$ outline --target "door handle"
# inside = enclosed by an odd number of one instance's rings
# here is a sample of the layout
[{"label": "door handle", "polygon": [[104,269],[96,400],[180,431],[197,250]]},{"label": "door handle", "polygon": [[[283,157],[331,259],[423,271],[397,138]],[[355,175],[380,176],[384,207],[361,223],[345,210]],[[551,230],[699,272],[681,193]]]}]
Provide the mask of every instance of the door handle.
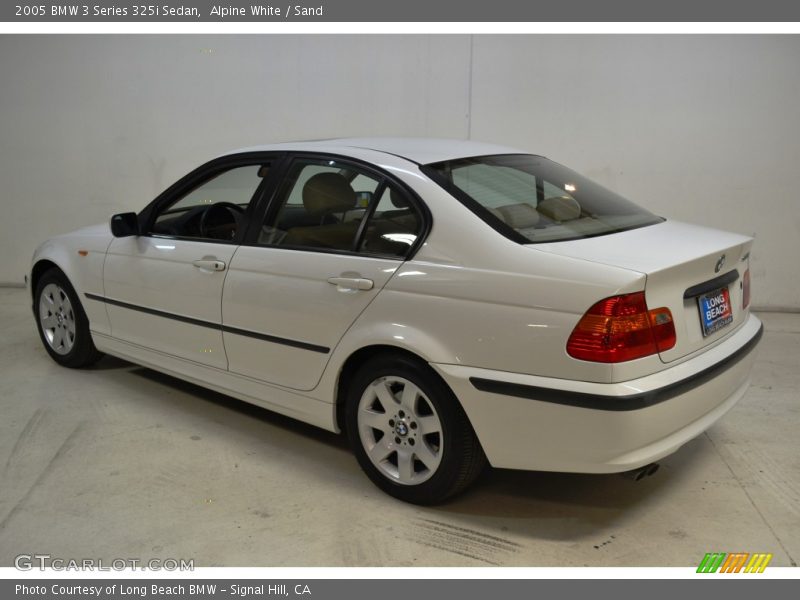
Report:
[{"label": "door handle", "polygon": [[225,270],[226,266],[225,262],[218,260],[212,260],[202,259],[193,261],[193,266],[202,270],[215,271],[221,271]]},{"label": "door handle", "polygon": [[332,277],[327,280],[329,284],[336,285],[341,291],[350,290],[359,290],[364,291],[372,289],[374,285],[373,280],[362,278],[338,277]]}]

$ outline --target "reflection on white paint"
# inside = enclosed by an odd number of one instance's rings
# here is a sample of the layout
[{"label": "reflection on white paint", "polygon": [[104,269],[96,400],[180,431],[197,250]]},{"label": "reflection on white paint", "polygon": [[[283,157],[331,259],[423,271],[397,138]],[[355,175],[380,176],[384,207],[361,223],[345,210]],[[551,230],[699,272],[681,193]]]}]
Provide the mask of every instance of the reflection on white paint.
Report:
[{"label": "reflection on white paint", "polygon": [[395,166],[383,164],[384,165],[380,165],[387,170],[406,174],[420,180],[426,180],[420,173],[416,173],[412,171],[400,168]]},{"label": "reflection on white paint", "polygon": [[399,274],[398,273],[398,277],[411,276],[427,275],[427,273],[420,271],[406,271]]},{"label": "reflection on white paint", "polygon": [[650,390],[645,390],[645,389],[634,386],[635,385],[626,384],[626,389],[631,391],[631,393],[642,393]]},{"label": "reflection on white paint", "polygon": [[407,244],[409,246],[413,244],[417,236],[413,234],[401,233],[388,233],[381,236],[381,237],[390,241]]},{"label": "reflection on white paint", "polygon": [[527,324],[528,327],[545,328],[546,328],[549,326],[545,324]]},{"label": "reflection on white paint", "polygon": [[170,245],[156,244],[155,247],[160,250],[174,250],[175,246],[174,245]]}]

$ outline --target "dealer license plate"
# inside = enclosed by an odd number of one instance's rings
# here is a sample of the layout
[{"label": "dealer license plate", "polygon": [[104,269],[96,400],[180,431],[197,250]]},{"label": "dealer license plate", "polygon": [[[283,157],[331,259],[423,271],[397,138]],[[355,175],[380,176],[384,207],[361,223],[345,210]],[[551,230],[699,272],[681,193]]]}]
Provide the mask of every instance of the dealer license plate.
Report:
[{"label": "dealer license plate", "polygon": [[702,327],[702,332],[704,337],[708,336],[730,324],[733,320],[733,315],[729,290],[727,286],[712,292],[698,297],[698,301]]}]

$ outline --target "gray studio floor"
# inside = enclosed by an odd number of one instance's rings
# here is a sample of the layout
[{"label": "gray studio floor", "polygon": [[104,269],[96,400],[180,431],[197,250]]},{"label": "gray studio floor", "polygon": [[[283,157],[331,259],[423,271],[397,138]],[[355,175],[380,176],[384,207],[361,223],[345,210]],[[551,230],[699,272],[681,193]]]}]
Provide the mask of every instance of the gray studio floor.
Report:
[{"label": "gray studio floor", "polygon": [[619,477],[490,471],[466,494],[445,506],[427,509],[403,504],[380,493],[362,474],[341,438],[108,356],[89,372],[58,368],[39,344],[24,289],[1,289],[0,300],[0,566],[11,566],[16,554],[44,553],[63,558],[194,558],[196,566],[633,566],[692,566],[708,551],[773,552],[773,565],[788,566],[800,558],[800,450],[798,388],[800,377],[800,314],[763,314],[766,330],[749,394],[722,422],[663,462],[658,474],[638,483]]}]

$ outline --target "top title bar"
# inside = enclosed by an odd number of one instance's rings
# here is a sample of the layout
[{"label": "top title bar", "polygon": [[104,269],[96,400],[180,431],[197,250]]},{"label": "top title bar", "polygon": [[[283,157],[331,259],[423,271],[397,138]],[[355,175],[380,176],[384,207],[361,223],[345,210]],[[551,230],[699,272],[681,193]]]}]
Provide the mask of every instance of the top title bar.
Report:
[{"label": "top title bar", "polygon": [[561,0],[557,2],[537,0],[395,0],[391,2],[371,0],[278,0],[245,2],[236,0],[223,4],[216,4],[210,0],[174,1],[149,4],[122,0],[96,0],[86,3],[35,0],[31,2],[19,1],[0,5],[0,21],[7,22],[248,22],[771,22],[800,22],[800,3],[783,0],[762,0],[755,2],[740,0],[673,0],[666,2],[655,0]]}]

